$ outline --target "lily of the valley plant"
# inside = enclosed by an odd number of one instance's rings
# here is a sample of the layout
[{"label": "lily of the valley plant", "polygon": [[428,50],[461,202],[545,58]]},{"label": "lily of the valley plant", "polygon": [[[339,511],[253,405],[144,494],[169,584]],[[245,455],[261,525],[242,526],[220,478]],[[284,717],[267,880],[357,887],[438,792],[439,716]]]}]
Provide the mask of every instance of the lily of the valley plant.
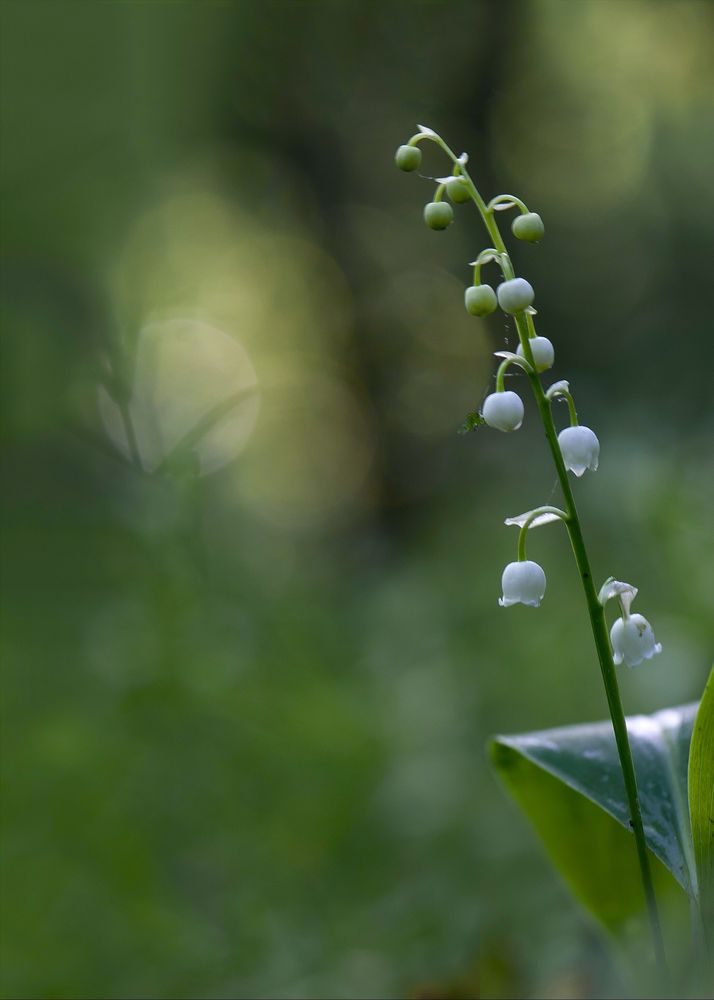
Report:
[{"label": "lily of the valley plant", "polygon": [[[501,194],[485,202],[467,170],[467,154],[456,155],[434,130],[419,125],[417,133],[396,151],[396,165],[404,171],[415,171],[421,166],[421,143],[432,142],[449,158],[452,170],[448,176],[429,179],[436,185],[432,200],[424,208],[424,221],[431,230],[446,230],[454,218],[453,204],[474,203],[488,232],[490,245],[481,250],[469,265],[473,270],[472,282],[465,290],[464,305],[470,316],[486,316],[499,308],[514,319],[518,340],[517,351],[495,351],[500,360],[495,377],[495,390],[486,397],[479,412],[470,416],[467,429],[483,423],[502,432],[516,432],[524,421],[524,405],[519,393],[505,389],[504,376],[511,365],[523,370],[531,388],[550,449],[563,496],[563,509],[544,504],[505,522],[519,528],[516,560],[504,567],[500,603],[503,608],[519,603],[538,608],[546,593],[546,575],[542,567],[526,557],[526,543],[529,529],[552,522],[562,522],[568,533],[584,591],[622,769],[656,959],[662,971],[665,965],[662,935],[650,869],[633,762],[618,685],[616,663],[634,667],[662,651],[646,618],[629,610],[638,590],[632,585],[610,578],[596,591],[569,475],[579,477],[598,469],[600,445],[594,430],[580,424],[569,382],[560,379],[544,389],[540,375],[551,368],[555,359],[554,344],[535,330],[534,288],[525,278],[516,275],[496,218],[498,213],[516,210],[510,229],[515,238],[538,243],[545,231],[542,219],[514,195]],[[570,424],[558,432],[551,408],[558,399],[566,401]],[[611,599],[618,601],[621,613],[608,632],[604,608]],[[494,266],[501,279],[496,288],[482,281],[482,268]]]}]

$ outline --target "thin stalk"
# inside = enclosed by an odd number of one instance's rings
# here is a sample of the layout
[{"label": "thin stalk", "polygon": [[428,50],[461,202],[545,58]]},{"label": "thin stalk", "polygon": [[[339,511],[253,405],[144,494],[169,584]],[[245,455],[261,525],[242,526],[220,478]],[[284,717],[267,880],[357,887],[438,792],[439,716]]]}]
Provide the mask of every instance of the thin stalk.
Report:
[{"label": "thin stalk", "polygon": [[[565,503],[567,518],[565,522],[576,563],[582,582],[625,785],[634,837],[656,961],[661,975],[666,978],[666,960],[661,927],[649,862],[633,760],[603,606],[599,603],[574,497],[559,445],[550,406],[537,375],[530,345],[529,327],[534,328],[522,311],[514,316],[524,354],[534,370],[526,374],[531,384],[555,466]],[[493,242],[493,246],[499,250],[502,270],[506,280],[514,277],[513,268],[494,216],[475,186],[465,167],[442,139],[436,136],[435,141],[458,168]]]},{"label": "thin stalk", "polygon": [[507,358],[502,361],[499,366],[496,373],[496,392],[503,392],[505,388],[505,379],[504,379],[507,369],[512,362],[512,358]]},{"label": "thin stalk", "polygon": [[556,469],[569,517],[566,525],[585,595],[623,775],[650,924],[656,960],[661,972],[666,972],[666,961],[661,927],[648,856],[634,766],[617,676],[612,655],[604,608],[599,602],[574,498],[557,439],[557,435],[550,408],[537,375],[528,375],[532,386]]},{"label": "thin stalk", "polygon": [[533,521],[544,514],[554,514],[567,524],[568,520],[568,514],[558,508],[548,505],[543,505],[530,513],[523,523],[520,529],[518,541],[518,561],[526,561],[526,546],[527,534]]},{"label": "thin stalk", "polygon": [[578,426],[578,420],[577,413],[573,397],[570,392],[564,389],[562,389],[552,394],[552,398],[559,397],[565,399],[568,406],[570,422],[570,426],[574,427]]}]

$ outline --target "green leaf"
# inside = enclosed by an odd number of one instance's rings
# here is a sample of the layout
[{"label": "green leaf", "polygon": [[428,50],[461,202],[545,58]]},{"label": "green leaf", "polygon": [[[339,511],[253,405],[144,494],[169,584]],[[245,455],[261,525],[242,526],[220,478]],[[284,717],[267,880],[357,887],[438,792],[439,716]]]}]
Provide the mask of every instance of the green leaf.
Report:
[{"label": "green leaf", "polygon": [[[611,930],[618,929],[643,908],[643,897],[629,823],[629,810],[612,728],[610,721],[566,727],[515,736],[498,736],[491,743],[490,752],[497,771],[531,821],[551,857],[576,896]],[[687,761],[696,705],[688,705],[645,716],[633,716],[627,720],[639,789],[646,839],[651,851],[691,896],[697,885],[687,806]],[[664,873],[660,870],[654,876],[662,882]]]},{"label": "green leaf", "polygon": [[713,667],[694,723],[689,764],[689,806],[695,858],[697,870],[703,927],[710,947],[714,950],[714,671]]}]

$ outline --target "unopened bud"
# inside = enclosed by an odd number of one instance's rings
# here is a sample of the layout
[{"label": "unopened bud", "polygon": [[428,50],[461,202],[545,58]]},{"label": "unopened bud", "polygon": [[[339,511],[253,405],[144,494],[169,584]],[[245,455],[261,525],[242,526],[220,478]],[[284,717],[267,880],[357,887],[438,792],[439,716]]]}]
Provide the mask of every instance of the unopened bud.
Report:
[{"label": "unopened bud", "polygon": [[453,210],[449,204],[442,201],[438,202],[434,201],[427,204],[424,209],[424,221],[429,228],[435,230],[444,230],[453,222],[454,218]]},{"label": "unopened bud", "polygon": [[534,291],[528,280],[518,277],[503,282],[498,286],[497,293],[499,305],[506,313],[514,314],[523,310],[533,303],[534,297]]},{"label": "unopened bud", "polygon": [[468,287],[465,291],[465,305],[467,312],[471,315],[480,317],[485,316],[495,311],[497,307],[497,300],[496,293],[490,285],[485,284]]},{"label": "unopened bud", "polygon": [[[542,372],[552,367],[554,360],[554,348],[552,343],[548,338],[537,336],[529,340],[529,344],[538,373]],[[517,354],[524,357],[524,352],[520,342],[517,347]]]},{"label": "unopened bud", "polygon": [[468,202],[471,198],[467,185],[461,180],[452,180],[447,185],[447,193],[451,201],[456,204],[462,204]]},{"label": "unopened bud", "polygon": [[398,168],[409,173],[419,168],[422,158],[421,150],[417,146],[401,145],[398,149],[395,155],[395,162]]},{"label": "unopened bud", "polygon": [[541,217],[536,213],[527,213],[516,216],[511,225],[513,235],[519,239],[530,242],[538,242],[544,235],[545,230]]}]

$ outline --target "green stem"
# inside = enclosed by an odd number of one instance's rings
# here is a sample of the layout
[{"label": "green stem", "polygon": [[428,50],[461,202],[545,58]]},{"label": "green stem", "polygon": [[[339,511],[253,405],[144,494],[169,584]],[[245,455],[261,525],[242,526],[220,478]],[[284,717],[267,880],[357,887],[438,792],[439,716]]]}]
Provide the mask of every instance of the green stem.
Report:
[{"label": "green stem", "polygon": [[481,269],[484,264],[498,259],[498,252],[493,248],[488,248],[480,253],[474,263],[474,276],[473,283],[475,286],[481,284]]},{"label": "green stem", "polygon": [[623,775],[650,924],[656,960],[661,972],[666,974],[666,962],[661,928],[649,861],[634,767],[617,677],[612,655],[604,609],[600,602],[593,582],[591,569],[574,498],[557,439],[557,435],[549,405],[537,375],[529,375],[565,501],[568,518],[566,525],[585,595]]},{"label": "green stem", "polygon": [[527,533],[533,521],[545,513],[554,514],[567,524],[568,520],[568,514],[556,507],[548,505],[544,505],[530,512],[529,516],[525,520],[521,526],[519,533],[518,546],[518,561],[526,561],[526,539]]},{"label": "green stem", "polygon": [[504,379],[505,373],[513,360],[509,358],[502,361],[499,366],[496,373],[496,392],[503,392],[505,389],[505,384]]},{"label": "green stem", "polygon": [[[523,311],[514,317],[525,357],[534,369],[528,376],[540,414],[565,502],[567,516],[566,525],[576,563],[582,582],[625,785],[640,871],[649,919],[656,961],[662,976],[666,978],[666,961],[660,921],[651,873],[633,761],[615,667],[612,656],[604,609],[598,599],[573,493],[557,439],[557,433],[549,404],[536,371],[529,340],[529,321]],[[493,242],[493,246],[499,250],[502,270],[506,280],[514,277],[514,271],[496,221],[474,184],[464,165],[459,163],[460,171]],[[439,136],[435,141],[455,164],[459,159]]]},{"label": "green stem", "polygon": [[521,529],[519,533],[518,543],[517,558],[519,562],[526,561],[527,557],[526,552],[526,541],[528,528],[524,526]]},{"label": "green stem", "polygon": [[508,194],[503,194],[491,199],[487,207],[491,211],[495,211],[497,205],[505,203],[513,203],[508,207],[518,207],[521,214],[529,213],[527,207],[518,197]]},{"label": "green stem", "polygon": [[570,422],[570,426],[573,427],[578,426],[578,419],[574,401],[572,394],[568,390],[562,389],[552,394],[551,399],[559,397],[564,398],[566,401],[568,406]]}]

